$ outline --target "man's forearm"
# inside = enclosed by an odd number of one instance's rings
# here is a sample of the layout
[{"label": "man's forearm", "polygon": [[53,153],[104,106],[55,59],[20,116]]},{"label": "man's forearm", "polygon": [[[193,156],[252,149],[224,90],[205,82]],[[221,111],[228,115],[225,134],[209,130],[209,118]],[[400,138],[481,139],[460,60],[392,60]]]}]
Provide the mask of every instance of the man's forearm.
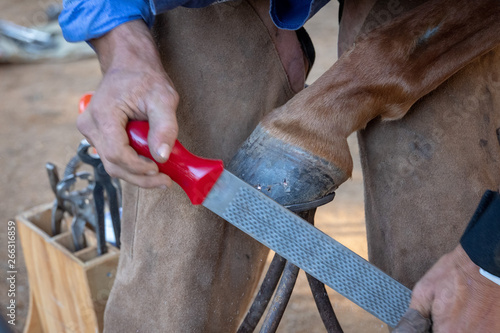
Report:
[{"label": "man's forearm", "polygon": [[151,34],[145,23],[141,20],[135,20],[122,24],[101,37],[90,41],[98,56],[101,66],[102,73],[106,73],[111,68],[119,69],[122,68],[137,68],[139,59],[141,64],[147,63],[154,69],[158,70],[159,72],[163,71],[157,49]]}]

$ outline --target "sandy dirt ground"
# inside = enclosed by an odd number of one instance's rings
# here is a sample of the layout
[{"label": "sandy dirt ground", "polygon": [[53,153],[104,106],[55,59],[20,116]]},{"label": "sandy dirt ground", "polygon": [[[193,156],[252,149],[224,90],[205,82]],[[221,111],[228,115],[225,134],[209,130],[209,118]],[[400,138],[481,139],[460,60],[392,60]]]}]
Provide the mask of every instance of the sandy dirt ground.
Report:
[{"label": "sandy dirt ground", "polygon": [[[82,137],[76,129],[77,103],[82,93],[95,89],[101,79],[97,60],[92,58],[79,61],[16,65],[0,65],[0,113],[2,117],[0,124],[0,281],[0,306],[3,317],[8,299],[7,294],[6,273],[8,269],[6,242],[7,222],[20,213],[40,204],[51,202],[53,198],[44,166],[47,161],[55,163],[61,171],[74,154]],[[367,252],[364,220],[362,179],[355,136],[349,138],[355,165],[352,179],[342,186],[333,202],[319,209],[315,225],[365,258]],[[336,2],[332,2],[306,25],[316,47],[317,60],[308,82],[312,82],[335,62],[336,56],[338,6]],[[303,272],[301,272],[293,295],[278,332],[307,333],[325,332],[315,306]],[[350,302],[329,289],[331,300],[345,332],[386,332],[386,326]],[[51,1],[20,0],[16,1],[0,0],[0,18],[26,25],[43,23],[45,8]],[[28,308],[28,293],[27,273],[23,264],[22,251],[18,243],[17,250],[17,280],[16,289],[17,317],[15,331],[21,333]]]}]

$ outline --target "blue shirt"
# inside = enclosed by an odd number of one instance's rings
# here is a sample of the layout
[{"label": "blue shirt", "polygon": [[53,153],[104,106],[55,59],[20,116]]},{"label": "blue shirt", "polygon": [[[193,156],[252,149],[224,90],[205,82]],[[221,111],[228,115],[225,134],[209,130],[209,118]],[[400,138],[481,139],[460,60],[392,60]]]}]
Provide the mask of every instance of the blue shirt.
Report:
[{"label": "blue shirt", "polygon": [[[59,17],[59,20],[65,39],[71,42],[85,41],[99,37],[121,24],[131,20],[142,19],[151,27],[156,15],[180,6],[195,8],[205,7],[215,2],[221,2],[221,0],[98,0],[63,0],[63,10]],[[271,18],[278,28],[290,30],[295,30],[299,28],[330,0],[271,0],[270,11]]]}]

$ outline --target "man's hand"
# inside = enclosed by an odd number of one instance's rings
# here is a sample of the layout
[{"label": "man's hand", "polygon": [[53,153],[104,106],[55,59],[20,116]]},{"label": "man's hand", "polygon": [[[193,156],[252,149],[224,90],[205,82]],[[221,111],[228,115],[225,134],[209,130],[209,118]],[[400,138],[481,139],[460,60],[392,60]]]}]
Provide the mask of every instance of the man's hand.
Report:
[{"label": "man's hand", "polygon": [[130,147],[125,129],[128,120],[148,120],[150,127],[148,142],[153,157],[159,162],[166,161],[174,144],[178,131],[176,113],[179,97],[171,81],[162,66],[159,55],[149,30],[142,20],[127,22],[117,27],[103,37],[91,41],[98,55],[102,71],[104,76],[87,109],[78,119],[77,126],[80,131],[97,150],[107,172],[112,176],[146,188],[167,186],[171,184],[170,178],[158,172],[156,164],[140,156]]},{"label": "man's hand", "polygon": [[[483,277],[479,272],[479,267],[471,261],[460,245],[451,252],[442,257],[417,284],[414,289],[410,308],[417,310],[423,316],[432,320],[432,329],[433,333],[446,332],[458,333],[463,332],[480,332],[489,333],[500,332],[500,286]],[[406,323],[402,324],[394,332],[411,332],[411,330],[404,330]]]}]

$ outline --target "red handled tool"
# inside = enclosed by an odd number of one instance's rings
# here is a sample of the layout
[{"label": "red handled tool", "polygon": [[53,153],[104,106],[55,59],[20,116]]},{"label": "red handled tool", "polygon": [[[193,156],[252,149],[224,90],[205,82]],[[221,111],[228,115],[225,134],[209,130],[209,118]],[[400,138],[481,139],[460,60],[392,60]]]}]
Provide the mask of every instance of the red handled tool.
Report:
[{"label": "red handled tool", "polygon": [[[223,162],[221,160],[205,159],[192,154],[177,140],[176,140],[168,161],[164,163],[157,163],[160,172],[164,173],[171,177],[173,181],[180,185],[191,201],[195,205],[203,204],[202,203],[224,170]],[[147,157],[154,161],[147,143],[147,138],[149,127],[148,123],[144,121],[130,121],[127,125],[127,131],[129,138],[130,144],[138,154]]]},{"label": "red handled tool", "polygon": [[[201,204],[221,174],[224,170],[223,161],[217,160],[202,158],[192,154],[177,140],[176,140],[168,161],[164,163],[155,163],[159,166],[159,171],[166,174],[183,189],[193,204],[197,205]],[[138,154],[148,158],[156,162],[152,156],[147,141],[149,127],[148,123],[144,121],[130,121],[126,128],[129,139],[129,144]],[[79,105],[79,113],[83,113],[91,99],[93,94],[89,93],[82,96]]]}]

